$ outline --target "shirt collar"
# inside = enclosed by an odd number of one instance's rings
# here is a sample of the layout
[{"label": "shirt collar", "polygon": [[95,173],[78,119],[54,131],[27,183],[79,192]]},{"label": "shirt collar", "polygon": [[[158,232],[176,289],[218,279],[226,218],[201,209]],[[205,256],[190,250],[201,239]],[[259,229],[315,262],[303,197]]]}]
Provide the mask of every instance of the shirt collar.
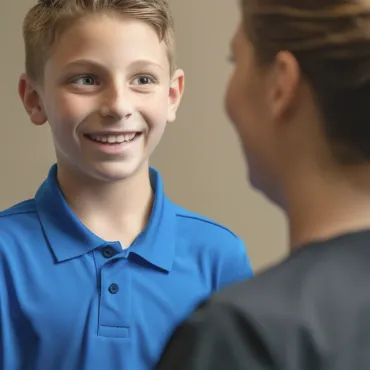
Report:
[{"label": "shirt collar", "polygon": [[151,214],[147,225],[143,232],[138,237],[134,243],[130,248],[130,253],[134,253],[153,265],[167,271],[171,270],[175,255],[176,241],[176,210],[175,206],[166,196],[164,192],[162,180],[159,172],[150,167],[150,178],[152,187],[155,195]]},{"label": "shirt collar", "polygon": [[[37,191],[35,198],[37,212],[45,235],[58,262],[60,262],[79,257],[101,246],[109,243],[90,231],[76,216],[65,200],[57,181],[57,165],[53,165],[50,170],[47,178]],[[128,250],[128,254],[135,254],[154,266],[167,271],[171,270],[175,254],[176,228],[176,216],[175,207],[164,194],[161,176],[154,168],[150,168],[150,179],[154,194],[153,206],[148,224],[144,230]]]}]

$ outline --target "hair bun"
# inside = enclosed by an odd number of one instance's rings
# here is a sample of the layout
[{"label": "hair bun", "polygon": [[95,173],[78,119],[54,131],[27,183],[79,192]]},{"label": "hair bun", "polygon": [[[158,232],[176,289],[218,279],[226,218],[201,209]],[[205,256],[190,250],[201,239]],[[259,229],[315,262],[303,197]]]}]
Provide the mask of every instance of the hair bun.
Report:
[{"label": "hair bun", "polygon": [[58,4],[59,0],[38,0],[38,4],[39,4],[44,7],[54,7]]}]

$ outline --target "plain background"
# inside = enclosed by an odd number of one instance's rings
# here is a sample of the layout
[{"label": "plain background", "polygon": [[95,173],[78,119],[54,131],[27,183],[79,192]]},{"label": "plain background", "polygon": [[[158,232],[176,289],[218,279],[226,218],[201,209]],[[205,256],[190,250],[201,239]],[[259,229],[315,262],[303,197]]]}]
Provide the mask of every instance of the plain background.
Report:
[{"label": "plain background", "polygon": [[[225,88],[231,68],[227,60],[230,40],[239,20],[237,0],[169,0],[176,24],[177,54],[178,65],[186,71],[186,86],[184,98],[178,116],[177,122],[170,125],[150,164],[161,170],[167,194],[172,200],[187,208],[212,218],[230,228],[244,239],[254,268],[258,270],[276,262],[285,256],[287,239],[285,220],[281,212],[248,185],[246,169],[237,137],[224,112],[223,100]],[[1,0],[0,5],[0,70],[1,92],[0,106],[2,115],[0,157],[1,181],[0,208],[5,208],[26,198],[32,197],[55,159],[51,138],[48,126],[35,127],[29,121],[17,96],[17,83],[24,66],[24,52],[21,30],[23,17],[36,0],[7,1]]]}]

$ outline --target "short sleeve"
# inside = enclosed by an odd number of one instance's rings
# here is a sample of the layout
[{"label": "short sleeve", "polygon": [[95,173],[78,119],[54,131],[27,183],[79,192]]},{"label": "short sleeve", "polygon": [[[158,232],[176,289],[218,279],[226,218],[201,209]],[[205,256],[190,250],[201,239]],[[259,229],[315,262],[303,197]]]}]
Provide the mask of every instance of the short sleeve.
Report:
[{"label": "short sleeve", "polygon": [[253,272],[249,257],[248,256],[246,247],[242,239],[238,237],[236,237],[234,242],[229,245],[225,246],[224,245],[222,258],[219,262],[218,275],[218,282],[216,291],[218,291],[229,285],[243,281],[253,277]]}]

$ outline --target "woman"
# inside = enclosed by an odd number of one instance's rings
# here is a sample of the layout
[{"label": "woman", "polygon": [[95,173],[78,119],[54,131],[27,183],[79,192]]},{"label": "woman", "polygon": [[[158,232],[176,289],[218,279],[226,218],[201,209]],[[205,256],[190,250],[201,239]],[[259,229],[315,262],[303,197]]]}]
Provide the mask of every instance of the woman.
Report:
[{"label": "woman", "polygon": [[235,64],[226,99],[227,110],[238,131],[248,165],[251,183],[285,211],[289,222],[291,254],[286,260],[249,281],[228,288],[205,303],[175,332],[158,366],[157,370],[237,370],[242,369],[327,370],[361,370],[370,368],[370,64],[370,0],[242,0],[242,21],[232,42]]}]

